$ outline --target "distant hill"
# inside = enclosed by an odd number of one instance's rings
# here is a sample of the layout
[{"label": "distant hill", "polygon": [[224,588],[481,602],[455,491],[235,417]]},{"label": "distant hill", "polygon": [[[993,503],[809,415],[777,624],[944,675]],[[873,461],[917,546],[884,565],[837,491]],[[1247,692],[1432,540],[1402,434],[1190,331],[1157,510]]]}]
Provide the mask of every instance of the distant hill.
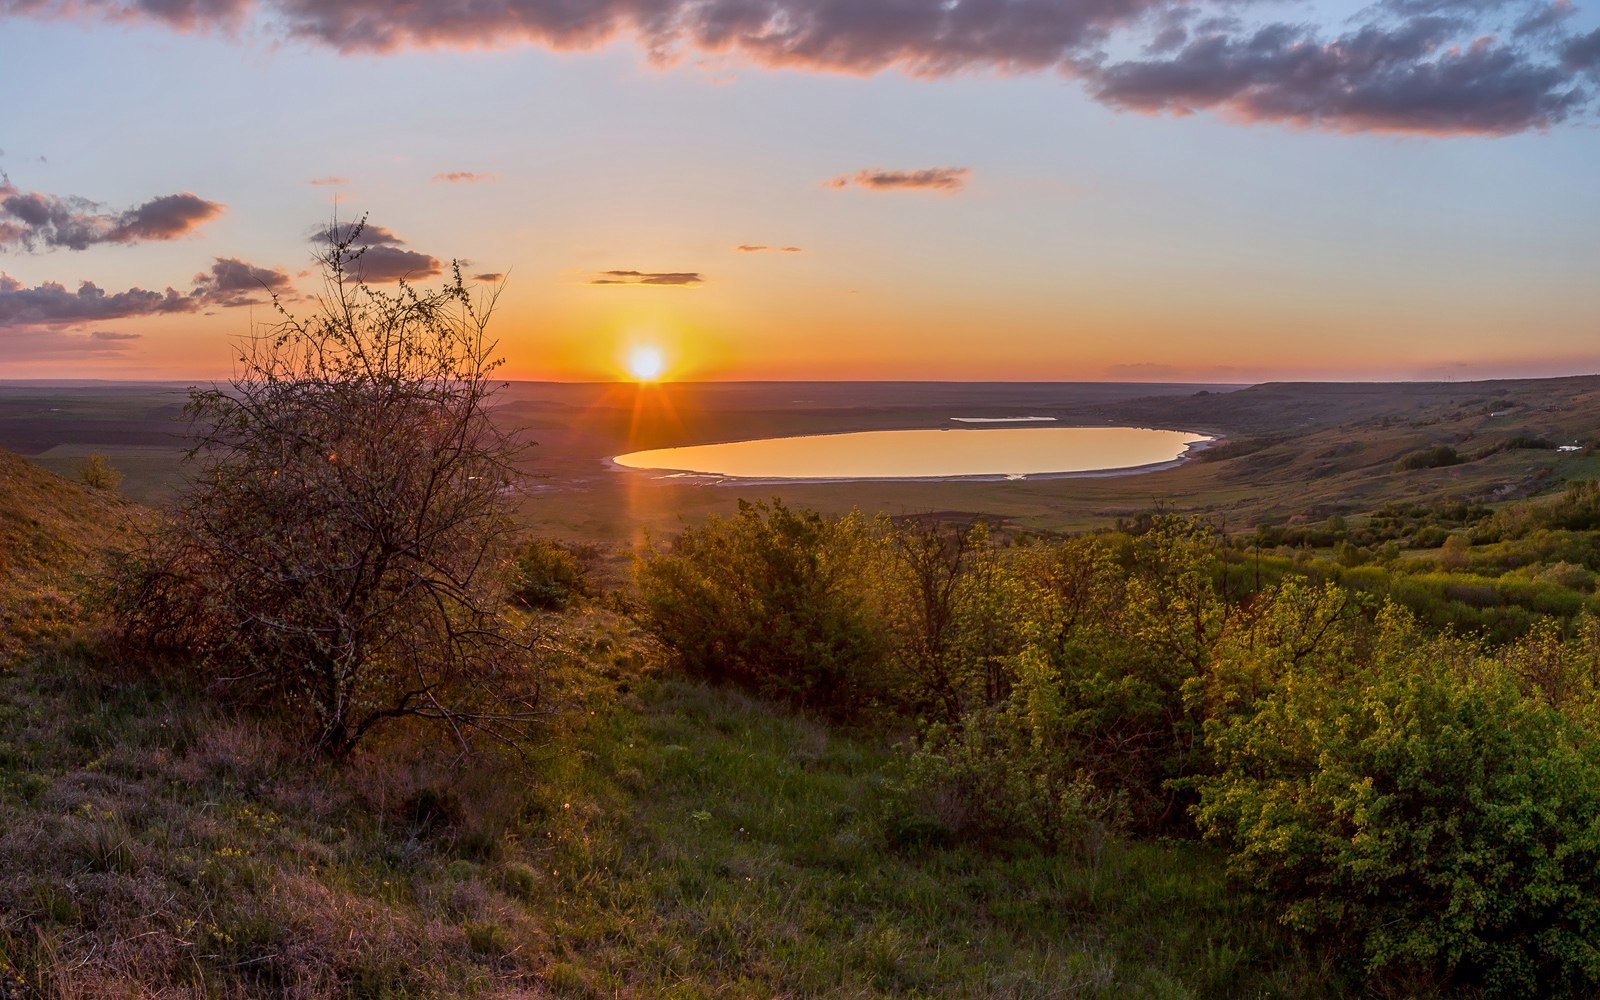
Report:
[{"label": "distant hill", "polygon": [[1536,418],[1589,433],[1600,427],[1600,376],[1588,375],[1557,378],[1488,380],[1465,382],[1271,382],[1229,392],[1204,392],[1182,395],[1163,394],[1075,408],[1071,414],[1099,423],[1108,417],[1183,426],[1204,424],[1224,428],[1233,435],[1305,433],[1341,426],[1349,428],[1417,420],[1464,419],[1495,415],[1521,420]]}]

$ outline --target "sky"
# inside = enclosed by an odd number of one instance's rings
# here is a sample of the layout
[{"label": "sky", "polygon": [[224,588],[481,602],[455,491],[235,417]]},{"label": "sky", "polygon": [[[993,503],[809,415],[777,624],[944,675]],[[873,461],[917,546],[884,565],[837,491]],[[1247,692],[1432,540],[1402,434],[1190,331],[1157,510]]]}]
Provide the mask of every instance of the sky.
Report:
[{"label": "sky", "polygon": [[272,293],[293,313],[313,310],[319,233],[366,216],[366,279],[439,284],[455,259],[480,290],[501,289],[493,323],[509,379],[623,379],[631,352],[658,349],[668,379],[1256,381],[1275,379],[1459,379],[1600,372],[1600,10],[1567,0],[1382,0],[1374,5],[1262,0],[470,0],[0,0],[0,378],[227,378],[238,342],[272,317]]}]

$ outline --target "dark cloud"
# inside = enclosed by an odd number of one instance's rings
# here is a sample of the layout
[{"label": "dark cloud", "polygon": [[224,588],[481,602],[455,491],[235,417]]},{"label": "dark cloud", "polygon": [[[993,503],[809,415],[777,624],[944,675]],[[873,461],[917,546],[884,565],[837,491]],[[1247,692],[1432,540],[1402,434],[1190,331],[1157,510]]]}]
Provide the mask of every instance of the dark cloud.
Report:
[{"label": "dark cloud", "polygon": [[435,174],[432,179],[434,182],[457,183],[473,183],[493,181],[497,179],[495,174],[469,172],[471,171],[456,171]]},{"label": "dark cloud", "polygon": [[224,206],[187,192],[154,198],[124,212],[105,212],[100,204],[84,198],[21,191],[6,177],[0,174],[0,249],[25,250],[64,248],[80,251],[97,244],[131,244],[149,241],[165,241],[182,237],[223,212]]},{"label": "dark cloud", "polygon": [[1578,113],[1589,98],[1571,84],[1569,74],[1551,65],[1530,63],[1518,50],[1485,37],[1463,48],[1451,44],[1457,28],[1448,18],[1420,16],[1389,30],[1368,26],[1330,42],[1320,42],[1288,24],[1265,27],[1245,38],[1217,34],[1194,39],[1167,59],[1121,62],[1101,71],[1096,96],[1117,108],[1180,114],[1215,108],[1246,122],[1265,121],[1344,131],[1395,131],[1438,134],[1469,133],[1496,135],[1552,126]]},{"label": "dark cloud", "polygon": [[223,206],[206,200],[188,192],[159,197],[121,214],[118,224],[109,235],[109,241],[123,243],[169,240],[182,236],[222,212]]},{"label": "dark cloud", "polygon": [[644,272],[636,270],[608,270],[600,273],[588,283],[596,285],[646,285],[693,286],[705,282],[700,272]]},{"label": "dark cloud", "polygon": [[58,283],[49,282],[29,288],[10,276],[0,272],[0,329],[11,327],[74,325],[143,316],[195,312],[202,303],[198,297],[183,294],[169,287],[161,292],[136,288],[110,294],[89,281],[83,281],[75,292]]},{"label": "dark cloud", "polygon": [[347,242],[356,249],[346,260],[346,267],[350,274],[359,280],[375,283],[425,279],[443,273],[443,264],[439,259],[426,253],[405,249],[406,242],[385,227],[361,221],[320,226],[311,233],[311,242],[327,249],[330,244]]},{"label": "dark cloud", "polygon": [[1575,71],[1600,71],[1600,28],[1588,34],[1572,39],[1566,44],[1562,53],[1565,65]]},{"label": "dark cloud", "polygon": [[[1568,33],[1570,5],[1546,0],[1383,0],[1357,13],[1346,33],[1330,39],[1314,26],[1249,23],[1246,15],[1267,7],[1226,0],[479,0],[468,3],[396,3],[386,0],[0,0],[0,15],[147,20],[180,29],[236,34],[246,25],[356,54],[436,47],[467,48],[531,44],[560,49],[589,49],[618,36],[634,38],[658,61],[689,54],[731,54],[762,65],[862,74],[891,69],[922,78],[968,72],[1052,72],[1083,81],[1091,93],[1117,108],[1180,114],[1213,108],[1241,121],[1282,123],[1340,131],[1384,130],[1493,134],[1539,129],[1595,116],[1595,93],[1579,81],[1598,60],[1595,37]],[[1111,60],[1106,52],[1144,52],[1141,60]]]},{"label": "dark cloud", "polygon": [[741,244],[736,247],[737,251],[745,253],[754,253],[767,251],[772,248],[766,245]]},{"label": "dark cloud", "polygon": [[442,273],[443,267],[439,259],[427,254],[387,245],[378,245],[365,248],[347,265],[351,274],[360,280],[372,283],[384,283],[405,280],[417,280],[432,277]]},{"label": "dark cloud", "polygon": [[796,253],[803,252],[803,248],[796,246],[786,246],[780,249],[782,253]]},{"label": "dark cloud", "polygon": [[505,275],[499,272],[488,272],[472,275],[472,280],[490,283],[497,283],[504,279]]},{"label": "dark cloud", "polygon": [[103,330],[90,331],[89,337],[94,340],[101,341],[129,341],[141,339],[144,335],[137,333]]},{"label": "dark cloud", "polygon": [[350,241],[355,247],[380,246],[403,246],[406,242],[384,227],[362,221],[319,226],[313,230],[308,237],[313,244],[325,247],[330,244]]},{"label": "dark cloud", "polygon": [[270,299],[273,294],[281,295],[288,290],[292,279],[287,272],[279,268],[262,268],[237,258],[216,258],[210,270],[195,275],[193,295],[203,298],[209,304],[226,307],[259,304]]},{"label": "dark cloud", "polygon": [[1522,17],[1515,26],[1513,34],[1517,36],[1535,35],[1551,31],[1558,28],[1578,12],[1571,0],[1555,0],[1552,2],[1536,6]]},{"label": "dark cloud", "polygon": [[[940,75],[971,69],[1039,70],[1060,65],[1073,50],[1090,43],[1143,8],[1151,0],[1084,0],[1074,3],[1020,0],[715,0],[483,0],[470,4],[395,4],[388,0],[259,0],[217,0],[217,21],[235,23],[252,11],[281,24],[288,35],[325,44],[351,54],[434,47],[489,47],[521,42],[563,49],[588,49],[618,35],[633,35],[657,58],[668,59],[685,51],[736,52],[766,64],[866,74],[895,66],[918,75]],[[10,5],[48,14],[93,9],[175,23],[165,10],[171,0],[10,0]]]},{"label": "dark cloud", "polygon": [[872,190],[910,190],[921,189],[957,192],[964,189],[972,169],[964,167],[936,167],[916,170],[889,170],[877,169],[861,170],[854,174],[835,177],[825,182],[825,186],[842,189],[851,185]]},{"label": "dark cloud", "polygon": [[[237,258],[216,258],[210,270],[195,275],[191,290],[183,293],[169,286],[163,292],[134,287],[122,292],[107,292],[91,281],[82,281],[74,292],[56,281],[30,287],[0,271],[0,330],[53,326],[72,326],[147,316],[191,313],[214,307],[233,307],[264,302],[263,292],[283,293],[289,289],[291,277],[281,269],[258,267]],[[132,338],[137,334],[94,333],[102,339]]]}]

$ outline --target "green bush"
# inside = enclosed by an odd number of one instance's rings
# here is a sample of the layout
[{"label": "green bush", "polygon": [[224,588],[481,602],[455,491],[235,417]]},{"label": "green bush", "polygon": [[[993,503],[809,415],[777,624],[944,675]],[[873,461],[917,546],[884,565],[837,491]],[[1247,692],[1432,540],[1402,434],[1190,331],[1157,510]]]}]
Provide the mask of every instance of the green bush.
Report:
[{"label": "green bush", "polygon": [[1585,567],[1564,561],[1557,561],[1542,569],[1534,578],[1536,582],[1564,590],[1587,592],[1593,591],[1595,587],[1595,574]]},{"label": "green bush", "polygon": [[123,479],[123,473],[113,467],[103,454],[96,452],[89,455],[79,463],[78,474],[81,481],[90,489],[103,492],[116,492]]},{"label": "green bush", "polygon": [[1157,516],[1140,536],[1087,537],[1017,549],[993,570],[1008,579],[984,589],[1013,592],[1006,613],[1018,648],[991,656],[969,676],[961,717],[926,730],[915,769],[928,802],[938,803],[940,819],[971,839],[1024,839],[1051,850],[1071,847],[1117,827],[1142,832],[1171,832],[1187,823],[1188,794],[1178,783],[1198,768],[1199,720],[1187,703],[1186,691],[1203,675],[1215,644],[1245,621],[1228,597],[1228,581],[1213,534],[1185,519]]},{"label": "green bush", "polygon": [[573,599],[588,593],[588,580],[584,567],[570,548],[558,542],[546,539],[533,539],[521,545],[511,562],[509,595],[513,601],[537,609],[553,610],[565,608]]},{"label": "green bush", "polygon": [[648,628],[670,648],[687,673],[718,682],[727,682],[836,717],[856,715],[879,699],[883,691],[881,633],[866,608],[863,579],[868,538],[860,517],[828,519],[814,512],[794,512],[775,499],[770,505],[740,501],[738,514],[729,518],[713,517],[700,527],[688,529],[666,550],[652,549],[642,557],[636,570]]},{"label": "green bush", "polygon": [[1555,443],[1546,437],[1530,434],[1519,434],[1509,439],[1505,444],[1506,450],[1552,450],[1556,447]]},{"label": "green bush", "polygon": [[1217,771],[1201,782],[1200,827],[1231,847],[1231,872],[1279,906],[1286,925],[1342,943],[1375,979],[1414,986],[1449,981],[1504,996],[1592,995],[1600,969],[1600,747],[1552,706],[1518,687],[1509,670],[1458,639],[1427,639],[1409,618],[1391,609],[1367,661],[1290,671],[1242,717],[1212,719],[1207,732]]},{"label": "green bush", "polygon": [[982,525],[969,528],[909,522],[887,525],[870,553],[877,574],[872,583],[874,613],[882,623],[895,708],[920,720],[956,723],[965,713],[1001,698],[1008,673],[1004,661],[1022,648],[1027,614],[1017,573]]},{"label": "green bush", "polygon": [[1397,462],[1395,467],[1396,471],[1404,471],[1444,467],[1460,464],[1463,460],[1453,447],[1442,445],[1408,454]]},{"label": "green bush", "polygon": [[925,806],[942,826],[967,840],[1030,843],[1051,851],[1098,852],[1110,835],[1125,824],[1125,795],[1100,789],[1088,772],[1087,745],[1073,737],[1070,707],[1062,702],[1062,691],[1048,662],[1037,651],[1021,657],[1016,690],[1002,705],[970,712],[957,727],[938,723],[929,728],[911,763],[910,784],[924,798]]}]

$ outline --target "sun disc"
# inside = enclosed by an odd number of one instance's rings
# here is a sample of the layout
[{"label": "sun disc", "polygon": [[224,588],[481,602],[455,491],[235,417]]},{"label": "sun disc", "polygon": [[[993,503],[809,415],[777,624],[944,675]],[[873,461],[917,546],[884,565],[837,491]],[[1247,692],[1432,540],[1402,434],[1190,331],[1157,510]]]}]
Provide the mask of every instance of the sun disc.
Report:
[{"label": "sun disc", "polygon": [[628,370],[637,381],[653,381],[659,378],[664,368],[663,356],[659,350],[653,347],[638,347],[631,352],[628,362]]}]

